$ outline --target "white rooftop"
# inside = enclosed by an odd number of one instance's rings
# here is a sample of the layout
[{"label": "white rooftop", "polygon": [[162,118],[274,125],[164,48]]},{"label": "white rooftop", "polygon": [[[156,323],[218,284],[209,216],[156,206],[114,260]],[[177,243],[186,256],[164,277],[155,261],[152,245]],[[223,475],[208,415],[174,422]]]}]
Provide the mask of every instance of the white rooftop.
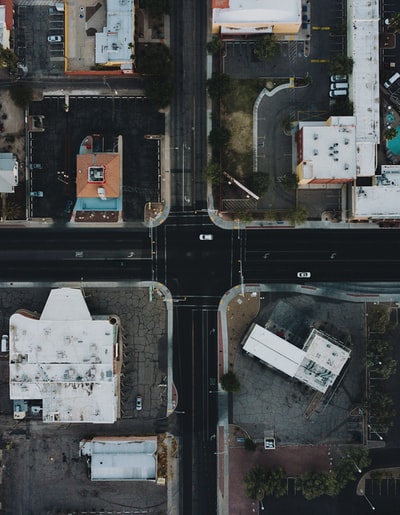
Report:
[{"label": "white rooftop", "polygon": [[295,375],[297,379],[307,384],[318,391],[325,392],[334,382],[350,356],[350,352],[343,347],[336,344],[332,340],[315,329],[313,329],[303,347],[306,352],[306,356]]},{"label": "white rooftop", "polygon": [[350,180],[355,179],[356,173],[355,140],[356,140],[355,117],[332,117],[325,123],[323,122],[318,125],[314,122],[300,122],[299,126],[303,133],[303,144],[302,148],[303,156],[303,179],[345,179]]},{"label": "white rooftop", "polygon": [[156,480],[157,466],[157,459],[156,455],[157,447],[157,437],[96,437],[89,441],[84,440],[80,442],[80,456],[91,456],[91,481],[142,480]]},{"label": "white rooftop", "polygon": [[15,155],[11,153],[0,153],[0,193],[10,193],[14,192],[15,188],[18,184],[18,162]]},{"label": "white rooftop", "polygon": [[350,356],[350,352],[332,339],[315,329],[312,330],[302,350],[259,325],[253,324],[246,336],[246,340],[243,349],[273,367],[323,393],[332,385]]},{"label": "white rooftop", "polygon": [[366,176],[374,175],[377,164],[377,151],[376,146],[380,140],[379,96],[379,4],[377,0],[364,1],[354,0],[348,0],[348,55],[354,59],[353,71],[349,78],[351,84],[350,95],[354,105],[354,114],[357,119],[357,144],[362,146],[357,154],[357,163],[359,170],[359,175]]},{"label": "white rooftop", "polygon": [[305,354],[302,350],[276,335],[272,332],[254,323],[251,330],[248,334],[243,350],[258,358],[267,364],[283,372],[291,377],[295,375],[298,368],[304,358]]},{"label": "white rooftop", "polygon": [[118,328],[107,319],[92,320],[81,291],[77,289],[64,288],[57,290],[52,290],[39,320],[18,312],[10,317],[9,359],[10,363],[10,399],[42,400],[43,408],[43,421],[48,422],[82,422],[111,423],[116,420],[118,411],[118,378],[114,370],[114,357]]},{"label": "white rooftop", "polygon": [[362,218],[373,217],[380,218],[397,218],[400,216],[399,212],[400,198],[400,165],[386,165],[381,167],[381,175],[376,175],[376,185],[372,186],[359,186],[355,188],[355,216]]},{"label": "white rooftop", "polygon": [[127,45],[134,42],[134,0],[107,0],[107,25],[102,32],[97,32],[95,36],[95,64],[130,63],[132,54],[135,50]]},{"label": "white rooftop", "polygon": [[227,27],[226,25],[233,24],[233,25],[246,26],[246,32],[254,32],[262,33],[263,26],[274,24],[301,24],[301,0],[280,0],[278,3],[274,0],[229,0],[229,7],[223,8],[213,8],[213,25],[225,25],[225,29],[231,29],[234,31],[236,27]]}]

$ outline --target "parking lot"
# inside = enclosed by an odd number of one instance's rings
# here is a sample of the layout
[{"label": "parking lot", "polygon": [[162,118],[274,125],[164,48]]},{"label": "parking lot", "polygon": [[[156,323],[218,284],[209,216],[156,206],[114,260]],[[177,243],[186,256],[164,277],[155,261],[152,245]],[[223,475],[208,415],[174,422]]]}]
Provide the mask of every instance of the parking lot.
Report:
[{"label": "parking lot", "polygon": [[[15,50],[21,61],[24,62],[28,69],[28,76],[37,79],[56,76],[64,73],[64,12],[57,11],[51,2],[46,5],[32,5],[22,2],[16,6],[15,19]],[[47,39],[51,36],[60,36],[61,40],[52,42]]]},{"label": "parking lot", "polygon": [[116,138],[121,134],[123,138],[123,197],[124,219],[129,220],[143,220],[144,206],[145,202],[158,200],[159,165],[160,167],[158,140],[144,139],[145,134],[164,134],[164,115],[156,112],[146,98],[122,96],[115,93],[110,96],[71,96],[69,100],[69,109],[67,113],[64,108],[65,98],[60,96],[44,97],[43,101],[31,103],[30,114],[34,116],[43,116],[44,132],[30,132],[30,163],[42,165],[31,171],[30,191],[43,191],[43,197],[39,198],[35,197],[31,198],[31,209],[30,216],[40,218],[51,217],[57,220],[68,220],[70,215],[66,211],[67,202],[75,200],[76,156],[79,152],[79,146],[85,137],[92,134],[101,134],[104,138],[106,152],[113,151]]},{"label": "parking lot", "polygon": [[[88,479],[86,463],[78,456],[78,444],[80,439],[92,436],[110,436],[154,434],[157,428],[158,419],[166,416],[166,402],[165,393],[167,349],[166,340],[166,311],[164,302],[155,298],[149,304],[147,288],[95,288],[85,287],[86,301],[92,315],[116,313],[120,316],[124,335],[123,356],[124,362],[121,386],[122,418],[114,424],[99,425],[93,424],[42,424],[40,415],[29,414],[27,418],[21,421],[13,420],[8,385],[8,358],[0,358],[0,368],[3,379],[0,391],[0,419],[2,431],[3,451],[3,488],[2,505],[6,513],[33,515],[49,513],[63,513],[77,510],[98,513],[102,510],[106,512],[118,509],[128,514],[146,512],[160,515],[166,512],[167,491],[165,486],[158,485],[153,482],[108,482],[99,484]],[[0,289],[0,330],[8,332],[8,322],[10,315],[20,308],[26,308],[41,313],[50,288]],[[135,396],[141,393],[143,400],[143,410],[135,411]]]}]

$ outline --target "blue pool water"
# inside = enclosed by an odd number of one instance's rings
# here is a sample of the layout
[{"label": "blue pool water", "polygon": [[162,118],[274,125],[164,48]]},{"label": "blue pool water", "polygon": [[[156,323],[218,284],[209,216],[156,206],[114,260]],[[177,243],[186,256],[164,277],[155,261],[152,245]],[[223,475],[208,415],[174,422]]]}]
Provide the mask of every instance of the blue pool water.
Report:
[{"label": "blue pool water", "polygon": [[400,125],[395,128],[397,129],[397,133],[396,137],[391,140],[387,141],[387,146],[390,151],[391,152],[396,156],[400,155]]},{"label": "blue pool water", "polygon": [[394,115],[392,113],[388,113],[386,116],[386,119],[388,123],[392,123],[395,119]]}]

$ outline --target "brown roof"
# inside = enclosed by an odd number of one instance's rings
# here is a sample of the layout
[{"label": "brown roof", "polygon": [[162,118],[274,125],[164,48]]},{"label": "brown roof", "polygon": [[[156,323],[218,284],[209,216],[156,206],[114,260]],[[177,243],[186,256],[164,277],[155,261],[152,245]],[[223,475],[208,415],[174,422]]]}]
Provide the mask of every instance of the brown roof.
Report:
[{"label": "brown roof", "polygon": [[[99,153],[97,154],[81,154],[77,155],[76,191],[77,197],[92,198],[99,197],[98,188],[104,188],[106,198],[116,198],[120,196],[120,158],[119,154],[113,153]],[[104,183],[92,183],[88,182],[88,168],[91,166],[104,166]]]},{"label": "brown roof", "polygon": [[0,0],[0,5],[4,5],[5,7],[5,20],[7,29],[10,30],[13,28],[13,0]]},{"label": "brown roof", "polygon": [[212,8],[229,8],[229,0],[212,0]]}]

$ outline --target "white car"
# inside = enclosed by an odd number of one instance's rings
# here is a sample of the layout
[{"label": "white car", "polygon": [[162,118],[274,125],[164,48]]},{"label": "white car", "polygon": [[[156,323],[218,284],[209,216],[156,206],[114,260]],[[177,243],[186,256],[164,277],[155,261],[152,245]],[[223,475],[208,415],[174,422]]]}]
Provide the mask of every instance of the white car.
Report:
[{"label": "white car", "polygon": [[297,277],[300,278],[309,278],[311,277],[311,273],[309,272],[297,272]]},{"label": "white car", "polygon": [[213,240],[213,235],[211,234],[200,234],[199,237],[200,240],[205,241],[209,241]]},{"label": "white car", "polygon": [[62,36],[58,35],[51,35],[47,37],[48,42],[51,43],[58,43],[62,42]]},{"label": "white car", "polygon": [[135,402],[135,406],[137,411],[141,411],[142,409],[142,396],[137,394]]}]

